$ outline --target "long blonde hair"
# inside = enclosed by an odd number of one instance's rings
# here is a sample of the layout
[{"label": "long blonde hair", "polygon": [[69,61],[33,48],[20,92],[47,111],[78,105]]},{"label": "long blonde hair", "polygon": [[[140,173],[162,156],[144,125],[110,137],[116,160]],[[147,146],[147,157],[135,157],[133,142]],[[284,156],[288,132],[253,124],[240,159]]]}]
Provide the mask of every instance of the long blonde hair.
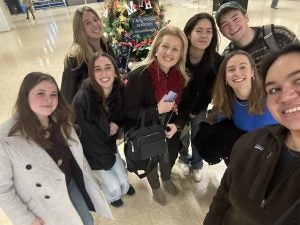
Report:
[{"label": "long blonde hair", "polygon": [[[88,37],[85,31],[84,26],[82,19],[83,13],[88,11],[92,12],[101,22],[101,19],[97,13],[94,9],[88,6],[82,6],[84,7],[77,8],[74,14],[73,19],[73,41],[72,45],[65,58],[65,66],[67,63],[67,61],[69,57],[71,57],[76,58],[77,64],[76,68],[73,69],[77,69],[84,63],[88,65],[88,62],[90,58],[96,51],[93,46],[89,43]],[[102,34],[101,40],[104,44],[107,42],[105,37]]]},{"label": "long blonde hair", "polygon": [[189,77],[186,72],[186,68],[185,66],[186,62],[186,58],[188,46],[188,42],[186,37],[184,33],[179,27],[171,25],[167,25],[161,29],[157,34],[151,45],[151,47],[147,56],[142,62],[137,65],[137,67],[139,67],[145,65],[150,65],[156,58],[155,54],[156,54],[158,47],[161,43],[164,36],[166,35],[170,35],[178,37],[181,40],[182,44],[181,55],[179,60],[177,64],[175,65],[177,68],[181,73],[182,74],[185,81],[185,85],[189,82]]}]

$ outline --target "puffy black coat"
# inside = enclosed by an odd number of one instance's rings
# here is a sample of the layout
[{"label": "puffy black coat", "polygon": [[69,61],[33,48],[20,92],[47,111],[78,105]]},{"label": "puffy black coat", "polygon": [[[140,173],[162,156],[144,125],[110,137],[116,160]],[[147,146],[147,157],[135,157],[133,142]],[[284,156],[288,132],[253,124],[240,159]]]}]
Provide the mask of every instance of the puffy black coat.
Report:
[{"label": "puffy black coat", "polygon": [[115,81],[112,92],[106,100],[106,110],[104,109],[102,101],[97,96],[89,83],[85,84],[82,89],[78,91],[74,98],[73,103],[77,118],[76,121],[80,129],[78,135],[82,144],[85,155],[90,165],[93,170],[110,169],[115,163],[115,154],[117,150],[116,139],[116,135],[110,137],[110,130],[109,123],[112,122],[116,123],[120,128],[123,124],[123,92],[124,88],[123,85],[118,85]]}]

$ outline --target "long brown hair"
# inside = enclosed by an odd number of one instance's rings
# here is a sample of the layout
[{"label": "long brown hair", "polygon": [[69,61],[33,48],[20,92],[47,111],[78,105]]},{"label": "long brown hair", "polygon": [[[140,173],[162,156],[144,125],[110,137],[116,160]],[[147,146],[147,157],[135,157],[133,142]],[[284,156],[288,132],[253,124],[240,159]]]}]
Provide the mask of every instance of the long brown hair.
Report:
[{"label": "long brown hair", "polygon": [[52,83],[56,86],[57,90],[58,98],[58,103],[57,107],[50,117],[50,118],[53,123],[51,130],[57,130],[61,132],[61,137],[64,144],[67,144],[67,139],[71,139],[71,130],[73,126],[74,122],[74,115],[71,109],[67,104],[64,99],[60,91],[54,78],[50,75],[39,72],[32,72],[25,76],[20,87],[17,99],[14,110],[15,117],[15,121],[8,135],[12,136],[18,132],[20,132],[27,140],[31,140],[35,142],[43,148],[47,149],[52,145],[47,137],[46,139],[46,132],[49,132],[49,130],[43,128],[43,127],[35,113],[30,108],[28,96],[30,91],[38,84],[43,81],[48,81]]},{"label": "long brown hair", "polygon": [[99,86],[99,85],[95,79],[94,72],[95,74],[95,62],[98,58],[103,57],[104,57],[108,58],[111,62],[114,68],[115,74],[116,76],[114,82],[115,83],[119,85],[121,82],[121,76],[118,69],[117,65],[113,57],[108,54],[104,52],[97,52],[93,54],[89,61],[88,68],[89,79],[92,87],[94,91],[95,91],[102,101],[104,104],[105,102],[105,97],[104,92],[101,86]]},{"label": "long brown hair", "polygon": [[[88,6],[83,6],[81,7],[76,9],[76,10],[73,17],[73,42],[71,47],[66,57],[65,58],[65,64],[67,64],[67,61],[69,57],[74,57],[78,63],[76,68],[73,69],[78,69],[83,63],[88,64],[89,58],[94,54],[95,50],[91,44],[89,42],[88,37],[85,31],[84,26],[82,19],[83,13],[87,11],[88,11],[92,12],[101,22],[101,19],[97,13],[94,9]],[[102,43],[106,44],[107,42],[106,38],[102,35],[101,39]]]},{"label": "long brown hair", "polygon": [[226,69],[228,61],[235,55],[245,55],[248,59],[254,72],[254,78],[251,84],[251,91],[247,101],[247,109],[250,114],[258,114],[263,113],[265,107],[265,96],[263,87],[261,77],[259,77],[255,63],[251,56],[247,52],[239,50],[229,54],[223,61],[221,65],[218,73],[213,91],[213,106],[211,118],[215,118],[218,115],[222,115],[229,118],[233,115],[233,107],[235,99],[235,94],[233,90],[230,86],[226,84]]}]

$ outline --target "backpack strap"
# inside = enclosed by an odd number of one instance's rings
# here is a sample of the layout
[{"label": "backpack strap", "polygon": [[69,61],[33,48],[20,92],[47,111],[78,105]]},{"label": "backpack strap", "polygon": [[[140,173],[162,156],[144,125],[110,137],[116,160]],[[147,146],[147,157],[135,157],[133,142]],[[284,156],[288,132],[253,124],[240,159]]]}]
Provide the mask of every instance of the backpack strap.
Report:
[{"label": "backpack strap", "polygon": [[223,59],[227,57],[231,52],[236,51],[236,49],[233,43],[231,41],[225,48],[223,51],[222,55],[223,57]]},{"label": "backpack strap", "polygon": [[231,46],[232,43],[229,43],[229,44],[224,50],[222,55],[225,59],[227,57],[230,52]]},{"label": "backpack strap", "polygon": [[269,25],[264,25],[263,27],[264,39],[267,46],[271,51],[276,51],[280,50],[274,37],[274,35],[272,29],[272,24],[267,24]]}]

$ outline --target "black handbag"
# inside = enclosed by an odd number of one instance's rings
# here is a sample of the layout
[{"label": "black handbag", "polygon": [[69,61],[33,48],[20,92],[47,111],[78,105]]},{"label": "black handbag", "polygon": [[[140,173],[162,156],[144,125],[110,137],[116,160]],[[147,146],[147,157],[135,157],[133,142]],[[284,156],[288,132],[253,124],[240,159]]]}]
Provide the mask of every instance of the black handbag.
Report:
[{"label": "black handbag", "polygon": [[246,133],[235,126],[231,119],[226,119],[219,122],[213,123],[211,124],[207,122],[202,121],[199,125],[199,130],[195,136],[192,141],[198,151],[199,155],[209,164],[212,165],[218,163],[223,159],[227,165],[229,163],[231,151],[234,144],[238,138],[242,135]]},{"label": "black handbag", "polygon": [[[151,125],[145,126],[145,113],[143,109],[139,116],[138,125],[132,128],[126,132],[125,137],[124,151],[127,164],[127,170],[136,174],[141,178],[145,177],[157,164],[161,155],[165,153],[167,149],[167,146],[164,126],[153,121]],[[139,173],[142,169],[143,173]]]}]

